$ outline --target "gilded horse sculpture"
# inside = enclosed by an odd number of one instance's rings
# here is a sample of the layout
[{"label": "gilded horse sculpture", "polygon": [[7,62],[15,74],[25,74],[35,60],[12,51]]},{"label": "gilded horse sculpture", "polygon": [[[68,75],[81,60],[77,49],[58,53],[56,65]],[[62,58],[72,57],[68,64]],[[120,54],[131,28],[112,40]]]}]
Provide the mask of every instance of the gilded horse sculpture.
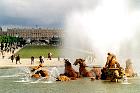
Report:
[{"label": "gilded horse sculpture", "polygon": [[36,79],[41,77],[45,77],[47,79],[49,75],[47,69],[42,69],[44,70],[40,69],[44,66],[41,64],[40,65],[35,67],[30,71],[34,73],[34,75],[33,73],[31,77],[36,78]]},{"label": "gilded horse sculpture", "polygon": [[79,73],[77,72],[73,69],[71,64],[68,59],[64,59],[65,63],[65,70],[64,75],[65,75],[73,80],[76,80],[74,79],[79,78]]},{"label": "gilded horse sculpture", "polygon": [[87,67],[85,63],[85,60],[80,58],[78,59],[76,59],[75,63],[74,61],[74,65],[78,65],[79,64],[80,65],[79,70],[80,75],[84,77],[90,77],[91,79],[95,79],[95,77],[91,71],[86,70],[86,66]]}]

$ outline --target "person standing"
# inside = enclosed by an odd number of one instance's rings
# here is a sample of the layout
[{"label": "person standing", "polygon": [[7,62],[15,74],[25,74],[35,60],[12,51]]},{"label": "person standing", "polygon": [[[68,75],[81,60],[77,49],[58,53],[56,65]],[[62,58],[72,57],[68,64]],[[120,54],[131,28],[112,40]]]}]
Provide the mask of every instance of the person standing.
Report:
[{"label": "person standing", "polygon": [[52,57],[52,53],[48,53],[48,58],[50,61]]},{"label": "person standing", "polygon": [[60,61],[60,57],[58,55],[58,61]]},{"label": "person standing", "polygon": [[15,50],[14,46],[12,49],[12,54],[14,54]]},{"label": "person standing", "polygon": [[14,57],[14,55],[12,55],[11,58],[12,63],[13,63]]},{"label": "person standing", "polygon": [[2,49],[2,57],[4,60],[5,54],[5,53]]},{"label": "person standing", "polygon": [[16,65],[18,61],[21,65],[20,60],[20,58],[19,53],[16,57]]},{"label": "person standing", "polygon": [[41,64],[42,62],[42,56],[39,56],[39,60]]},{"label": "person standing", "polygon": [[34,56],[31,56],[31,64],[34,64]]},{"label": "person standing", "polygon": [[44,63],[44,56],[42,56],[41,61],[42,59],[42,63]]}]

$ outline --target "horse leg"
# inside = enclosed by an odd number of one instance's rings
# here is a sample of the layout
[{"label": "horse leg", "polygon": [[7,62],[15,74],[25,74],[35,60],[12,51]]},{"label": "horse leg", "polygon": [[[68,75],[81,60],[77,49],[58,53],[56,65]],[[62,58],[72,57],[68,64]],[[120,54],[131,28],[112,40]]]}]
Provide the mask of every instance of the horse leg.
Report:
[{"label": "horse leg", "polygon": [[80,73],[78,72],[74,72],[77,74],[77,78],[81,77],[80,76]]}]

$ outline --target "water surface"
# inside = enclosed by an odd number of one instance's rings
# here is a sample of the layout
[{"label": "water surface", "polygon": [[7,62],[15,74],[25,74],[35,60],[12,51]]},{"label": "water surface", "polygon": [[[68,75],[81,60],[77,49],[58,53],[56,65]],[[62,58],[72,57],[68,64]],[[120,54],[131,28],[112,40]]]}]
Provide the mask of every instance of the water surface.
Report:
[{"label": "water surface", "polygon": [[[113,82],[100,80],[90,81],[90,79],[88,78],[84,78],[73,81],[63,82],[59,82],[59,81],[51,83],[46,82],[42,81],[36,83],[28,82],[21,82],[23,81],[23,77],[16,74],[19,72],[19,68],[10,68],[6,69],[0,69],[0,93],[140,93],[140,78],[129,79],[128,82],[132,84],[122,84],[121,82],[117,83]],[[62,67],[61,70],[63,70]],[[18,81],[20,82],[17,82]]]}]

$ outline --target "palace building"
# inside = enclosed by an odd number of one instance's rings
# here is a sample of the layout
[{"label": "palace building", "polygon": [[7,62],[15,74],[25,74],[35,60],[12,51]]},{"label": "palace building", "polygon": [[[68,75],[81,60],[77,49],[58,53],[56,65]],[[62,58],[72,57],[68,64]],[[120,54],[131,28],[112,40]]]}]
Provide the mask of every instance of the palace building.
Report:
[{"label": "palace building", "polygon": [[62,29],[48,28],[11,28],[9,29],[8,27],[7,31],[2,31],[2,29],[0,29],[0,35],[4,35],[18,37],[22,37],[24,39],[39,40],[47,40],[53,37],[58,37],[63,38],[64,34],[64,33]]}]

